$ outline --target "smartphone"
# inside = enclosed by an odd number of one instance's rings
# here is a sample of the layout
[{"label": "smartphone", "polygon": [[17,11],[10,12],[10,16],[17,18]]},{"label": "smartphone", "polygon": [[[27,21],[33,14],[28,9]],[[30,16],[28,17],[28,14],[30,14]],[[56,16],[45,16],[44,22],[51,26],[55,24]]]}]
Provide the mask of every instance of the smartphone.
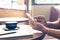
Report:
[{"label": "smartphone", "polygon": [[30,20],[35,21],[33,17],[30,17],[32,16],[28,13],[26,13],[27,16]]}]

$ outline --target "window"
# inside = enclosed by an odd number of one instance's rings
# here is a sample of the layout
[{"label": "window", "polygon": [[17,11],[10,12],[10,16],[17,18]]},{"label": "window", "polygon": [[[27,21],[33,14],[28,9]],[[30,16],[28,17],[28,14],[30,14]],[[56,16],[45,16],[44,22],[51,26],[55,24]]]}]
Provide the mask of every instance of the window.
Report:
[{"label": "window", "polygon": [[0,8],[7,8],[11,9],[11,0],[0,0]]},{"label": "window", "polygon": [[11,9],[23,10],[25,10],[24,0],[0,0],[0,8]]},{"label": "window", "polygon": [[32,4],[35,5],[59,5],[60,4],[60,0],[32,0]]}]

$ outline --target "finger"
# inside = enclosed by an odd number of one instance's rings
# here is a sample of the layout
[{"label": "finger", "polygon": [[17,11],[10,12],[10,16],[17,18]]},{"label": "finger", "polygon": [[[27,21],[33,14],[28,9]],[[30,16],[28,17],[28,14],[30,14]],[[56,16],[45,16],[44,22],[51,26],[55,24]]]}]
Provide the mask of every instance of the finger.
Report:
[{"label": "finger", "polygon": [[30,24],[34,25],[35,24],[34,21],[30,21]]},{"label": "finger", "polygon": [[32,28],[36,30],[36,25],[33,23],[30,24]]},{"label": "finger", "polygon": [[37,22],[37,20],[38,19],[34,18],[34,22]]},{"label": "finger", "polygon": [[33,26],[34,28],[34,25],[30,24],[32,28]]},{"label": "finger", "polygon": [[34,16],[34,19],[37,19],[38,17],[39,16]]},{"label": "finger", "polygon": [[34,18],[38,21],[36,22],[41,22],[42,17],[40,16],[35,16]]}]

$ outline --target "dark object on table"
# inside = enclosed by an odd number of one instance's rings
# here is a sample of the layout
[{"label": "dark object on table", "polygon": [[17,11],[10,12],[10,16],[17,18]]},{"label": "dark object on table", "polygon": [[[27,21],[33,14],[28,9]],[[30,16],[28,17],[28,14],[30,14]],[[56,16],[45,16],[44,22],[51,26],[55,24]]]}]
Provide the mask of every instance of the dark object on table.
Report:
[{"label": "dark object on table", "polygon": [[17,23],[6,23],[6,28],[9,30],[15,30],[17,26]]}]

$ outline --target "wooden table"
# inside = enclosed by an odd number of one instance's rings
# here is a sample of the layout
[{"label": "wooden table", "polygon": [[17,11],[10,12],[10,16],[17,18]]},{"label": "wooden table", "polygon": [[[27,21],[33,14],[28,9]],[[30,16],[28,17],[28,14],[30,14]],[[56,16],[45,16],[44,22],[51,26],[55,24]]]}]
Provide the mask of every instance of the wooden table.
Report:
[{"label": "wooden table", "polygon": [[[37,38],[41,36],[41,34],[37,33],[36,32],[33,36],[33,39],[31,38],[20,39],[20,38],[14,40],[32,40]],[[60,39],[55,38],[46,34],[46,35],[43,40],[60,40]]]},{"label": "wooden table", "polygon": [[[30,27],[30,25],[17,25],[17,27],[19,27],[19,29],[18,30],[6,31],[4,29],[6,27],[5,25],[0,25],[1,28],[0,28],[0,40],[8,40],[9,38],[10,40],[15,39],[15,40],[23,40],[24,39],[25,40],[26,39],[26,40],[29,39],[30,40],[30,39],[33,39],[33,36],[36,36],[36,34],[35,33],[42,33],[41,31],[37,31],[37,30],[32,29],[32,27]],[[7,34],[7,35],[5,35],[6,33],[10,33],[10,32],[17,32],[12,34]],[[4,35],[1,35],[1,34],[4,34]],[[36,37],[34,37],[35,39]],[[37,35],[38,35],[38,34]],[[39,35],[40,36],[40,35]]]},{"label": "wooden table", "polygon": [[[33,30],[29,25],[17,25],[20,26],[20,30],[17,31],[15,30],[17,33],[14,34],[3,35],[3,36],[0,36],[0,40],[31,40],[38,38],[42,35],[42,32],[41,31]],[[44,40],[59,40],[51,36],[48,36],[47,35],[45,36]],[[5,25],[0,25],[1,28],[0,28],[0,34],[2,34],[4,30],[1,29],[5,28]],[[25,36],[25,35],[33,35],[31,37],[21,37],[21,36]],[[18,33],[18,34],[17,33]]]}]

